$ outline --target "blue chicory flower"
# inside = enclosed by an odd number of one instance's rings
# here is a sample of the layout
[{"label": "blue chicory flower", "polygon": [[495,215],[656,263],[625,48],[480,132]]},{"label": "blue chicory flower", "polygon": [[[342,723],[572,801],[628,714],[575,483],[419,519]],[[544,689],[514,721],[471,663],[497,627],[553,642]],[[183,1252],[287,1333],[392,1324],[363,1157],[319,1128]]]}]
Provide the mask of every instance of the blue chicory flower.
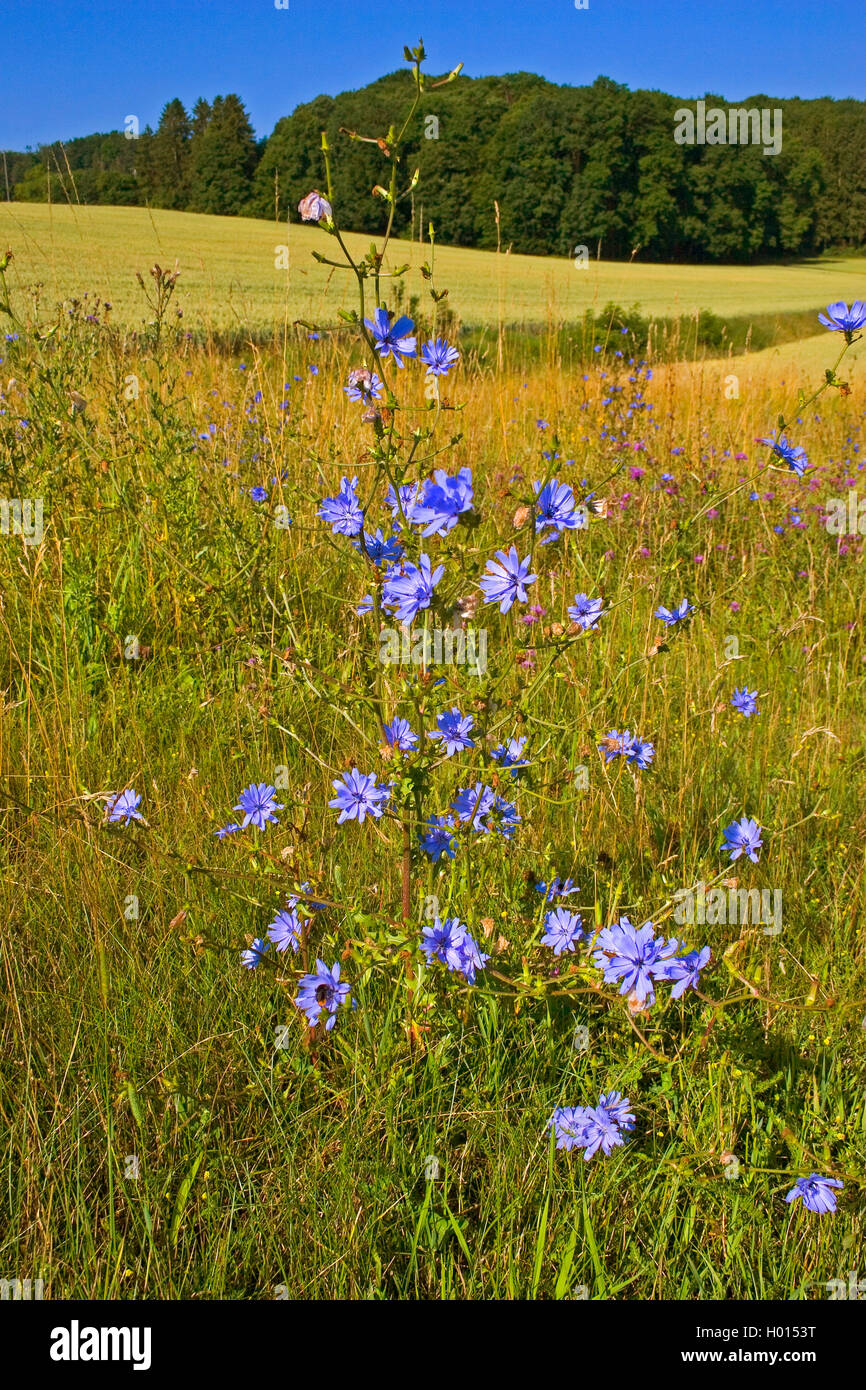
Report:
[{"label": "blue chicory flower", "polygon": [[126,826],[133,820],[143,822],[144,818],[138,809],[141,802],[141,797],[132,787],[114,795],[106,804],[107,823],[116,823],[123,821]]},{"label": "blue chicory flower", "polygon": [[577,593],[575,597],[574,604],[567,609],[568,615],[583,631],[590,631],[597,630],[600,617],[604,616],[603,605],[603,598],[591,599],[584,593]]},{"label": "blue chicory flower", "polygon": [[762,847],[761,828],[755,820],[744,816],[739,822],[735,821],[723,830],[724,842],[722,848],[730,853],[730,859],[732,863],[745,853],[753,863],[758,863],[759,852]]},{"label": "blue chicory flower", "polygon": [[299,983],[299,991],[294,1003],[306,1016],[311,1028],[316,1025],[325,1011],[329,1014],[326,1024],[326,1030],[331,1030],[335,1024],[337,1011],[340,1005],[345,1003],[350,993],[350,985],[340,982],[340,963],[336,962],[330,970],[321,960],[317,959],[315,972],[303,976]]},{"label": "blue chicory flower", "polygon": [[287,910],[282,910],[277,912],[273,921],[268,927],[267,932],[269,938],[274,944],[277,951],[284,952],[291,946],[293,952],[297,953],[300,948],[303,923],[295,910],[295,899],[292,907]]},{"label": "blue chicory flower", "polygon": [[473,491],[472,470],[463,466],[455,477],[450,476],[443,470],[435,470],[433,479],[426,482],[420,503],[415,503],[412,520],[424,527],[421,533],[424,538],[435,534],[443,536],[449,533],[457,524],[460,515],[472,510]]},{"label": "blue chicory flower", "polygon": [[427,737],[432,740],[441,740],[447,758],[464,749],[474,747],[474,740],[468,737],[475,721],[472,715],[463,715],[456,707],[437,715],[437,730],[428,731]]},{"label": "blue chicory flower", "polygon": [[395,717],[390,723],[382,726],[387,744],[405,753],[410,752],[418,742],[418,735],[413,732],[407,720],[403,718]]},{"label": "blue chicory flower", "polygon": [[392,356],[397,367],[402,368],[405,364],[404,359],[416,357],[416,338],[411,336],[414,325],[411,319],[405,316],[400,317],[392,325],[390,312],[382,308],[377,308],[372,319],[364,319],[364,323],[373,338],[375,349],[380,357]]},{"label": "blue chicory flower", "polygon": [[603,971],[605,983],[621,982],[619,993],[628,996],[635,1007],[646,1008],[655,1002],[654,980],[664,979],[667,962],[678,950],[680,944],[674,939],[655,938],[652,921],[647,921],[638,929],[624,915],[618,922],[602,930],[596,939],[592,963]]},{"label": "blue chicory flower", "polygon": [[684,620],[694,609],[693,605],[690,605],[687,599],[683,599],[673,610],[661,606],[655,610],[654,616],[661,620],[668,626],[672,626]]},{"label": "blue chicory flower", "polygon": [[363,774],[353,767],[343,778],[334,780],[332,785],[337,794],[328,804],[332,808],[340,810],[337,824],[342,824],[345,820],[357,819],[360,825],[368,814],[377,819],[383,815],[383,805],[388,799],[390,794],[389,789],[378,785],[374,774]]},{"label": "blue chicory flower", "polygon": [[419,838],[421,849],[431,858],[432,862],[437,863],[443,853],[451,859],[455,858],[456,852],[456,839],[453,832],[454,818],[450,816],[439,817],[432,814],[426,822],[427,829],[425,833],[419,832]]},{"label": "blue chicory flower", "polygon": [[241,965],[248,970],[255,970],[262,961],[269,948],[269,942],[260,938],[255,938],[250,947],[241,951]]},{"label": "blue chicory flower", "polygon": [[243,790],[239,796],[239,803],[232,809],[244,811],[244,818],[241,824],[242,829],[251,824],[264,831],[267,823],[279,823],[274,811],[284,809],[283,805],[275,802],[276,788],[263,782],[258,784],[252,784]]},{"label": "blue chicory flower", "polygon": [[570,913],[566,907],[559,907],[545,914],[545,933],[541,939],[541,944],[550,947],[557,956],[565,951],[573,952],[577,943],[583,935],[582,919],[579,913]]},{"label": "blue chicory flower", "polygon": [[421,351],[421,358],[427,365],[426,375],[441,376],[446,375],[459,359],[460,354],[455,347],[449,345],[446,339],[439,338],[426,342]]},{"label": "blue chicory flower", "polygon": [[847,337],[866,325],[866,301],[854,301],[849,312],[846,301],[837,301],[827,307],[826,316],[822,313],[818,315],[819,321],[829,330],[843,332]]},{"label": "blue chicory flower", "polygon": [[801,446],[794,446],[783,434],[776,440],[775,435],[770,437],[760,437],[757,441],[771,448],[775,456],[783,460],[798,477],[802,477],[809,466],[809,462],[805,449]]},{"label": "blue chicory flower", "polygon": [[747,717],[757,713],[757,690],[751,693],[745,686],[741,688],[735,688],[731,700],[731,705],[741,714]]},{"label": "blue chicory flower", "polygon": [[348,385],[343,388],[345,393],[352,402],[370,405],[374,400],[382,399],[383,389],[383,383],[378,375],[366,368],[358,368],[350,371],[347,378]]},{"label": "blue chicory flower", "polygon": [[479,584],[485,596],[485,602],[499,602],[501,614],[507,613],[515,601],[526,603],[528,599],[526,586],[536,581],[537,575],[529,573],[531,562],[530,556],[521,561],[515,546],[511,545],[509,552],[496,551],[496,560],[488,560],[486,568],[490,573],[481,577]]},{"label": "blue chicory flower", "polygon": [[843,1190],[844,1186],[842,1181],[824,1177],[814,1172],[807,1177],[797,1179],[794,1187],[787,1195],[785,1199],[788,1204],[800,1198],[805,1208],[819,1215],[830,1214],[836,1212],[836,1198],[833,1189]]},{"label": "blue chicory flower", "polygon": [[439,565],[433,571],[429,556],[421,553],[418,565],[405,561],[386,572],[382,592],[382,608],[393,610],[399,622],[410,625],[418,612],[430,606],[435,588],[444,573],[444,565]]},{"label": "blue chicory flower", "polygon": [[353,477],[350,481],[344,477],[341,481],[339,492],[335,497],[323,499],[317,514],[330,525],[334,534],[342,534],[352,538],[362,531],[364,518],[360,503],[355,491],[358,481],[357,477]]}]

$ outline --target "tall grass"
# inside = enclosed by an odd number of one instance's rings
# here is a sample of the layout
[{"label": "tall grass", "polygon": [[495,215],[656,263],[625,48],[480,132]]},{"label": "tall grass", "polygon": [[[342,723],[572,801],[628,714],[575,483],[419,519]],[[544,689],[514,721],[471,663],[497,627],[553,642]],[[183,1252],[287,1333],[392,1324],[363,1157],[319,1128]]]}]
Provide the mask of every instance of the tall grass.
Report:
[{"label": "tall grass", "polygon": [[[42,544],[0,535],[0,895],[4,1000],[0,1094],[1,1276],[43,1278],[47,1297],[314,1298],[819,1298],[862,1259],[866,1044],[863,543],[828,537],[814,510],[859,470],[863,392],[830,400],[799,428],[817,470],[806,483],[766,468],[756,440],[789,401],[771,378],[727,400],[723,375],[681,365],[657,370],[648,392],[658,430],[636,424],[630,463],[609,489],[609,516],[549,552],[533,599],[548,610],[530,630],[490,616],[490,641],[514,659],[505,687],[477,681],[476,721],[492,737],[529,732],[536,752],[518,839],[419,872],[412,912],[422,922],[427,894],[472,919],[494,959],[473,990],[437,978],[432,995],[418,992],[419,956],[399,932],[400,860],[381,826],[339,832],[327,804],[332,776],[374,754],[345,692],[376,657],[349,558],[314,515],[318,499],[363,467],[367,436],[341,390],[352,355],[344,339],[291,334],[233,355],[153,325],[132,336],[77,308],[48,338],[31,327],[3,345],[2,495],[45,500]],[[782,935],[719,925],[692,929],[714,952],[704,988],[712,1001],[737,984],[739,1001],[721,1009],[691,995],[634,1030],[624,1005],[574,995],[537,945],[543,908],[534,881],[571,873],[581,890],[570,902],[600,926],[621,911],[642,922],[680,887],[718,874],[720,828],[746,813],[766,828],[762,865],[730,868],[742,887],[772,885],[785,896]],[[471,349],[449,393],[465,403],[452,465],[473,467],[480,524],[463,548],[469,575],[514,534],[512,518],[555,431],[565,477],[602,479],[620,457],[602,435],[611,376],[626,377],[633,339],[589,366],[564,361],[555,336],[537,361],[506,337],[506,360]],[[285,892],[308,880],[328,906],[319,929],[353,985],[358,1008],[312,1046],[277,970],[240,971],[239,950],[264,928]],[[614,1085],[632,1098],[639,1120],[632,1142],[606,1162],[552,1153],[545,1125],[554,1105],[584,1103]],[[538,694],[536,673],[575,590],[603,594],[612,613]],[[285,768],[282,823],[245,846],[214,839],[247,781],[271,780]],[[638,782],[600,761],[595,740],[610,726],[637,728],[657,746],[655,766]],[[845,1179],[837,1216],[821,1220],[783,1202],[794,1176],[816,1169]],[[106,827],[103,798],[129,784],[142,793],[146,826]],[[663,643],[653,609],[688,594],[699,610],[690,630]],[[760,716],[743,720],[729,708],[732,688],[758,688]],[[589,1050],[573,1048],[575,1023],[590,1027]],[[396,697],[400,673],[384,669],[383,696]],[[380,946],[371,924],[392,924],[392,945]],[[276,506],[288,506],[292,527],[274,526]],[[536,670],[516,664],[532,640]],[[795,502],[808,526],[788,524]]]}]

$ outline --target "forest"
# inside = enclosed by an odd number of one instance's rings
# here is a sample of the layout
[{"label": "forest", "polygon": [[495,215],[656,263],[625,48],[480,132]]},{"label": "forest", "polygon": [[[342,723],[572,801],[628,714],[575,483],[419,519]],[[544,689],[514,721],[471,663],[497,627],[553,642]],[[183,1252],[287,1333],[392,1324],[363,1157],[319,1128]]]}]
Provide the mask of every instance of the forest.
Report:
[{"label": "forest", "polygon": [[[760,145],[678,143],[676,113],[688,102],[656,90],[632,90],[604,76],[583,87],[556,85],[530,73],[458,79],[425,93],[416,128],[401,152],[406,186],[417,167],[424,196],[405,195],[397,205],[394,229],[399,236],[426,235],[431,221],[440,243],[540,255],[572,255],[578,245],[605,259],[668,262],[754,263],[860,249],[866,241],[866,103],[853,99],[782,100],[759,93],[736,104],[784,113],[780,153],[767,157]],[[297,201],[324,180],[320,139],[324,130],[333,151],[334,196],[342,227],[377,235],[387,222],[387,204],[371,192],[387,170],[388,114],[407,92],[412,76],[398,70],[357,91],[317,97],[278,121],[270,136],[258,141],[243,100],[236,94],[198,100],[190,113],[178,98],[167,102],[156,128],[96,134],[2,155],[7,199],[149,206],[207,213],[297,220]],[[706,106],[723,106],[726,99],[708,93]]]}]

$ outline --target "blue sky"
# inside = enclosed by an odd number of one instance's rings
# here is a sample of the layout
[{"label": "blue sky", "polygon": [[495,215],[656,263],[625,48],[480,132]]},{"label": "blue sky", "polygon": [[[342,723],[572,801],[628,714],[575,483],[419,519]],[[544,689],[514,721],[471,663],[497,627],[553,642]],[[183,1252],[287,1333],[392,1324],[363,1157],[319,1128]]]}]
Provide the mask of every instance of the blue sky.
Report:
[{"label": "blue sky", "polygon": [[165,101],[179,95],[189,108],[197,97],[236,91],[244,99],[259,136],[268,134],[279,117],[321,92],[333,93],[358,86],[401,65],[402,46],[423,36],[431,70],[446,71],[462,59],[470,76],[526,69],[560,83],[585,84],[602,73],[631,87],[655,87],[692,99],[712,91],[733,102],[750,95],[866,97],[866,0],[614,0],[589,0],[589,9],[577,11],[572,0],[358,0],[288,0],[288,9],[277,9],[273,0],[42,0],[3,0],[0,16],[3,57],[0,147],[20,149],[43,141],[123,127],[127,114],[154,126]]}]

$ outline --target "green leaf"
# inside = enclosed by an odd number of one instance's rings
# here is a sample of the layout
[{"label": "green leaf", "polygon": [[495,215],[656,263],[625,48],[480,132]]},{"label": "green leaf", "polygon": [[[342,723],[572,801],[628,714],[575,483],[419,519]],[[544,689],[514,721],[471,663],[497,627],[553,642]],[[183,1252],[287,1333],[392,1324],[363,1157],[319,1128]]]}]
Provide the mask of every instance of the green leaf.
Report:
[{"label": "green leaf", "polygon": [[137,1092],[132,1081],[127,1082],[127,1094],[131,1111],[140,1129],[143,1126],[144,1118]]},{"label": "green leaf", "polygon": [[537,1233],[532,1288],[532,1298],[536,1297],[541,1275],[545,1244],[550,1198],[548,1193],[543,1207]]},{"label": "green leaf", "polygon": [[573,1263],[577,1239],[577,1229],[575,1225],[570,1233],[562,1263],[558,1273],[554,1291],[554,1299],[563,1300],[570,1285],[570,1276]]},{"label": "green leaf", "polygon": [[170,1243],[173,1249],[176,1245],[180,1224],[194,1182],[204,1158],[204,1152],[202,1149],[197,1155],[188,1173],[181,1183],[175,1203],[170,1229]]}]

